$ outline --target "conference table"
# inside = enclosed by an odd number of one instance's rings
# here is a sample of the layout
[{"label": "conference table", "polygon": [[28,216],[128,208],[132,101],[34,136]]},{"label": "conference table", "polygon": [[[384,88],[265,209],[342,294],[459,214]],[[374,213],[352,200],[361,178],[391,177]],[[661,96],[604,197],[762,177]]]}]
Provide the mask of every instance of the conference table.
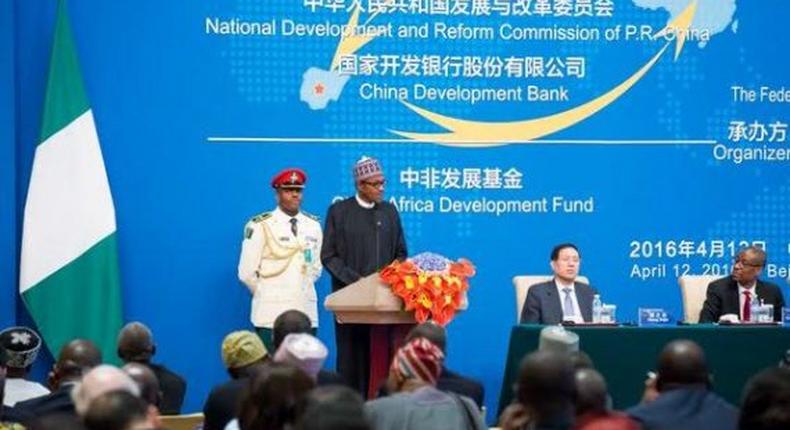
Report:
[{"label": "conference table", "polygon": [[[777,365],[790,345],[790,329],[779,326],[721,326],[710,324],[656,327],[613,326],[609,327],[565,327],[580,336],[580,349],[590,356],[596,368],[606,379],[615,409],[625,409],[640,402],[643,391],[646,372],[655,369],[658,354],[665,344],[674,339],[691,339],[704,348],[713,380],[713,390],[734,404],[738,404],[745,384],[750,377],[763,368]],[[512,328],[502,387],[499,400],[499,414],[514,398],[514,389],[521,359],[530,352],[537,350],[542,325],[517,325]]]}]

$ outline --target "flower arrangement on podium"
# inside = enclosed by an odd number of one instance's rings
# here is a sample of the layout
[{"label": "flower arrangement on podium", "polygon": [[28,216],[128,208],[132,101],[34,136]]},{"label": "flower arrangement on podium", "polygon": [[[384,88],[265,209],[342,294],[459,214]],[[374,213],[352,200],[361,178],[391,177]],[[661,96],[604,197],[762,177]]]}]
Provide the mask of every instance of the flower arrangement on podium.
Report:
[{"label": "flower arrangement on podium", "polygon": [[443,327],[452,320],[462,303],[465,294],[469,287],[467,280],[475,275],[475,268],[470,261],[463,259],[453,261],[439,254],[425,252],[403,261],[395,261],[381,270],[380,277],[386,284],[390,285],[392,292],[403,300],[405,311],[414,311],[414,316],[417,322],[422,323],[430,319]]}]

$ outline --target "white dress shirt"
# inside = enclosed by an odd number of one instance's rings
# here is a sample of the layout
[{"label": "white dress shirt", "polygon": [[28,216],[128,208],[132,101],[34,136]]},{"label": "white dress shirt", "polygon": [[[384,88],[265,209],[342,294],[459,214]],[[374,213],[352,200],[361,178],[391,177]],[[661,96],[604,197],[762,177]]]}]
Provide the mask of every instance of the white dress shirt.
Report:
[{"label": "white dress shirt", "polygon": [[8,407],[12,407],[18,402],[46,395],[50,393],[50,391],[42,385],[36,382],[27,380],[20,378],[7,378],[5,386],[5,394],[3,400],[3,404]]},{"label": "white dress shirt", "polygon": [[371,209],[375,206],[375,202],[368,202],[362,199],[359,194],[356,194],[355,197],[358,204],[362,207],[366,209]]}]

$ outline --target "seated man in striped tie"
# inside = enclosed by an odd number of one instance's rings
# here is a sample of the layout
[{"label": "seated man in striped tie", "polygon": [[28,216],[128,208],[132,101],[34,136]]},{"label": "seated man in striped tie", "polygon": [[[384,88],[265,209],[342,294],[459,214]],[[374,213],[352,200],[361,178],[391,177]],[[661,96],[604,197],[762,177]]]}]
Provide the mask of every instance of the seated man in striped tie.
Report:
[{"label": "seated man in striped tie", "polygon": [[551,253],[550,263],[554,276],[552,280],[532,286],[528,292],[521,316],[521,323],[558,324],[564,321],[572,321],[576,323],[592,322],[592,303],[596,290],[588,285],[577,281],[580,265],[580,254],[577,247],[569,242],[554,247]]}]

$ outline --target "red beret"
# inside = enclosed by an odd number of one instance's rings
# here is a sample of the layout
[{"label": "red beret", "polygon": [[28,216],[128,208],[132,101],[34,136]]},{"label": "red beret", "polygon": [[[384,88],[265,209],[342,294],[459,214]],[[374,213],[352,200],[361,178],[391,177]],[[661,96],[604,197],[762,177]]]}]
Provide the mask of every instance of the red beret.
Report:
[{"label": "red beret", "polygon": [[295,168],[289,168],[281,171],[274,176],[271,182],[271,186],[276,189],[281,188],[303,188],[307,180],[306,174],[301,169]]}]

